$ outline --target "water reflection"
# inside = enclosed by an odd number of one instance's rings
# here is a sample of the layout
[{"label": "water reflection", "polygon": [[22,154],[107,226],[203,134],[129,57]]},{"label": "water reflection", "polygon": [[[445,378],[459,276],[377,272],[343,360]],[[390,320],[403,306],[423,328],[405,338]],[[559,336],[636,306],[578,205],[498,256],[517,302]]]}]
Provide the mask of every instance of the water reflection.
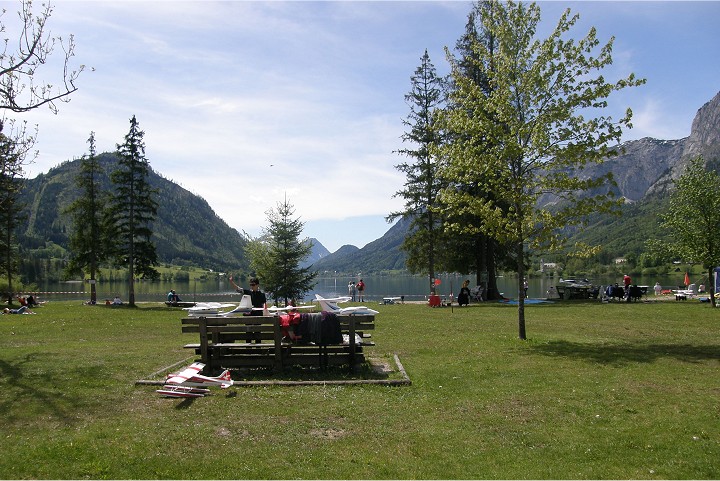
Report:
[{"label": "water reflection", "polygon": [[[182,300],[199,301],[236,302],[241,298],[224,278],[203,281],[177,282],[144,282],[140,281],[135,284],[135,296],[137,302],[148,301],[163,302],[170,289],[175,289]],[[362,276],[366,286],[365,297],[368,302],[379,302],[384,297],[404,296],[407,301],[425,300],[430,292],[430,283],[427,277],[399,275],[397,276]],[[40,298],[46,300],[88,300],[90,296],[90,287],[88,283],[53,283],[40,286]],[[318,279],[315,287],[305,298],[306,302],[314,298],[316,293],[324,297],[332,297],[348,295],[348,283],[352,281],[357,282],[360,277],[327,277]],[[446,296],[452,292],[456,296],[463,281],[469,278],[471,287],[476,285],[474,276],[447,275],[438,277],[441,283],[435,287],[438,294]],[[128,300],[128,291],[126,282],[102,282],[97,284],[97,296],[99,303],[118,295],[124,300]],[[529,281],[528,297],[533,298],[544,298],[549,287],[558,284],[559,278],[531,277]],[[498,287],[505,297],[516,299],[518,295],[518,278],[509,276],[497,278]],[[667,277],[635,278],[633,284],[652,286],[657,282],[668,288],[677,288],[678,282],[682,284],[682,279],[675,279],[676,275]],[[622,276],[589,279],[594,285],[602,285],[622,283]]]}]

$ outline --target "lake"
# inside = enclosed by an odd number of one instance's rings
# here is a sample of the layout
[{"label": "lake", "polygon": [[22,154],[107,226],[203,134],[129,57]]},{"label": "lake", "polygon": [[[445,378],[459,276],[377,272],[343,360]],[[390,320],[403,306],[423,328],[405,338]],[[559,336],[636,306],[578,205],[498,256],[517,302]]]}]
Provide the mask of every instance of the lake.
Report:
[{"label": "lake", "polygon": [[[239,296],[223,277],[218,280],[202,281],[191,281],[187,283],[149,282],[138,281],[135,285],[136,301],[165,301],[168,290],[175,289],[181,299],[191,301],[239,302]],[[399,275],[397,276],[362,276],[367,288],[365,297],[368,302],[379,302],[385,297],[405,296],[408,301],[426,300],[431,288],[427,278],[419,276]],[[60,282],[40,286],[38,295],[41,300],[89,300],[90,287],[88,283],[76,282]],[[318,278],[314,289],[306,296],[306,300],[314,299],[316,293],[324,297],[334,297],[348,294],[347,284],[351,280],[357,282],[360,278],[343,277]],[[118,295],[125,301],[129,298],[126,282],[103,282],[97,284],[97,297],[99,302]],[[446,296],[452,291],[456,297],[463,281],[469,278],[471,287],[475,286],[474,276],[449,275],[439,277],[440,283],[436,289],[438,294]],[[549,287],[557,284],[559,279],[543,277],[539,278],[529,278],[528,294],[530,298],[544,298]],[[633,284],[652,286],[658,281],[666,288],[674,288],[683,283],[683,272],[675,275],[647,278],[633,278]],[[517,279],[513,277],[498,277],[498,287],[505,297],[517,298]],[[605,285],[617,282],[622,284],[622,276],[591,279],[595,285]],[[700,280],[692,279],[699,284]]]}]

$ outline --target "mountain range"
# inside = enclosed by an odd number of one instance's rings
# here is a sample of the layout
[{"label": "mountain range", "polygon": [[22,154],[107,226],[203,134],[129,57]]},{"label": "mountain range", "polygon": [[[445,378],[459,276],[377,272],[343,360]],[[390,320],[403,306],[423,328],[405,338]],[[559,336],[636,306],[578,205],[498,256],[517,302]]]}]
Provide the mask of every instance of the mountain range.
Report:
[{"label": "mountain range", "polygon": [[[663,235],[659,232],[658,216],[668,201],[667,195],[674,182],[684,171],[689,161],[698,156],[703,156],[705,163],[715,169],[720,171],[720,92],[698,110],[692,124],[690,136],[682,139],[670,140],[647,138],[626,142],[619,146],[619,154],[598,165],[588,166],[576,175],[594,178],[611,172],[616,185],[610,189],[624,201],[620,216],[598,215],[587,228],[572,233],[572,241],[582,241],[594,245],[603,245],[610,258],[642,253],[647,238]],[[404,267],[404,254],[398,249],[407,231],[409,222],[401,221],[390,229],[384,236],[361,249],[346,246],[314,263],[318,270],[351,272],[360,270],[367,271],[369,266],[382,265],[382,269],[390,270]],[[558,201],[554,196],[546,195],[539,199],[541,205]]]},{"label": "mountain range", "polygon": [[[612,190],[625,201],[621,217],[597,217],[591,227],[575,234],[579,237],[602,243],[618,257],[639,249],[657,226],[657,215],[662,209],[673,180],[681,175],[690,159],[702,155],[707,163],[715,168],[720,164],[720,92],[699,109],[693,121],[690,136],[676,140],[664,140],[649,138],[625,142],[620,146],[621,153],[599,165],[587,166],[579,175],[595,177],[612,172],[616,185]],[[247,270],[249,265],[244,253],[246,238],[217,216],[205,200],[152,171],[149,181],[159,192],[160,208],[153,230],[159,258],[163,263],[192,264],[218,270]],[[80,160],[66,162],[35,178],[26,180],[22,197],[29,222],[18,238],[25,253],[47,248],[49,243],[66,249],[69,218],[62,211],[78,195],[74,180],[79,171]],[[305,263],[322,272],[364,273],[403,270],[405,266],[405,253],[399,249],[409,228],[409,220],[400,220],[381,237],[360,249],[347,244],[331,254],[318,239],[309,239],[313,244],[312,254]],[[107,174],[114,168],[115,155],[106,152],[98,157]],[[544,196],[540,203],[555,202],[553,196]],[[109,188],[109,179],[105,176],[101,182]]]}]

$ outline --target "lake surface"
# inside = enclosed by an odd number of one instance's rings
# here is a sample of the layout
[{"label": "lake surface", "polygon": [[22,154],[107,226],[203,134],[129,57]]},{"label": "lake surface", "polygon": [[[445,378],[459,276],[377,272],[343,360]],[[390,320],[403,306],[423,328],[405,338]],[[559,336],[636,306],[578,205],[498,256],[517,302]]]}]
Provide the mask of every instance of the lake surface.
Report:
[{"label": "lake surface", "polygon": [[[135,289],[136,301],[164,301],[169,290],[174,288],[182,300],[193,301],[238,302],[240,297],[232,288],[226,279],[199,282],[191,281],[187,283],[149,282],[136,282]],[[430,292],[429,280],[425,277],[399,275],[401,276],[362,276],[366,285],[365,298],[367,302],[380,302],[383,297],[405,296],[405,300],[412,301],[426,300]],[[44,300],[90,300],[90,287],[88,283],[77,282],[61,283],[39,285],[39,299]],[[334,297],[348,294],[347,286],[350,280],[357,282],[359,278],[342,277],[318,278],[316,287],[304,298],[308,301],[315,298],[316,293],[324,297]],[[98,301],[112,298],[118,294],[125,302],[128,298],[128,291],[126,282],[103,282],[97,284],[97,293]],[[475,286],[474,276],[454,276],[440,276],[440,284],[435,288],[438,294],[445,297],[452,291],[456,297],[463,281],[469,278],[471,287]],[[666,288],[674,288],[683,283],[684,272],[671,276],[645,278],[641,277],[632,279],[634,284],[651,286],[658,282]],[[558,284],[559,278],[529,278],[528,297],[533,298],[545,298],[548,287]],[[517,279],[513,277],[498,277],[498,287],[505,297],[517,299]],[[606,277],[590,279],[595,285],[622,284],[622,277]]]}]

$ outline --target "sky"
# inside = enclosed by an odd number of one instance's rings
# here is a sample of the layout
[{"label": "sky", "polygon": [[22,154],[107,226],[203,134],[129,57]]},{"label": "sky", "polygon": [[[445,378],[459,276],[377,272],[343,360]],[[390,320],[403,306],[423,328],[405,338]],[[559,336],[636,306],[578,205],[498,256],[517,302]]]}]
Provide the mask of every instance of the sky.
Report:
[{"label": "sky", "polygon": [[[410,80],[426,49],[440,76],[449,72],[444,47],[452,49],[464,30],[471,3],[464,1],[286,1],[101,1],[57,0],[48,25],[53,36],[74,36],[76,47],[72,65],[86,65],[77,83],[79,88],[55,115],[45,108],[14,116],[38,127],[37,158],[25,171],[30,179],[64,162],[87,154],[90,131],[95,133],[97,152],[113,152],[128,132],[130,118],[135,115],[145,135],[146,158],[155,171],[205,199],[218,216],[235,229],[257,237],[267,225],[268,212],[286,199],[304,226],[302,237],[316,238],[332,253],[347,243],[361,248],[383,235],[391,226],[384,217],[402,208],[403,200],[393,195],[403,188],[406,177],[394,167],[407,159],[395,153],[410,146],[401,141],[409,108],[404,98],[411,88]],[[688,136],[695,113],[720,91],[719,29],[720,2],[593,2],[539,1],[543,19],[537,35],[547,37],[566,7],[581,17],[568,36],[580,40],[594,25],[603,44],[614,36],[613,65],[602,73],[610,82],[632,73],[647,79],[647,84],[611,95],[608,113],[618,120],[628,107],[634,111],[633,129],[625,132],[623,141],[651,137],[670,141]],[[60,51],[35,74],[37,79],[56,84],[61,80]],[[11,32],[19,1],[2,1],[4,23]]]}]

